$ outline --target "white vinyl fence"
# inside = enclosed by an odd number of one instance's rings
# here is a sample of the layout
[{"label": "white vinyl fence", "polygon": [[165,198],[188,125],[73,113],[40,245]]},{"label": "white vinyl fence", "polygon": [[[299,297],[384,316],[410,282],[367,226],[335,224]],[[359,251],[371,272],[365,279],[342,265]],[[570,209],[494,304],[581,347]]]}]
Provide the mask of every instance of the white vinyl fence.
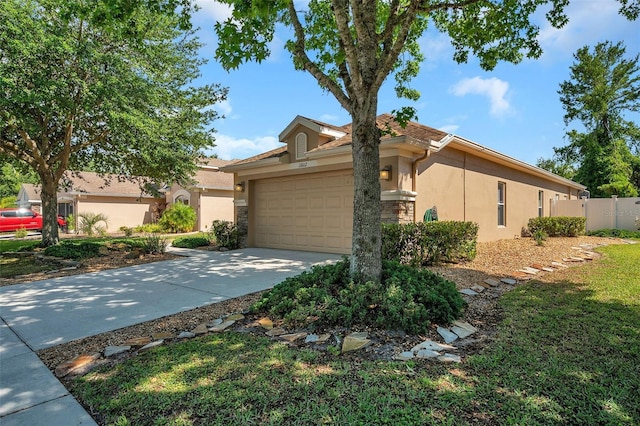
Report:
[{"label": "white vinyl fence", "polygon": [[550,213],[552,217],[559,216],[586,217],[586,231],[601,229],[616,229],[637,230],[640,219],[640,198],[618,198],[614,196],[610,198],[600,198],[573,200],[551,200]]}]

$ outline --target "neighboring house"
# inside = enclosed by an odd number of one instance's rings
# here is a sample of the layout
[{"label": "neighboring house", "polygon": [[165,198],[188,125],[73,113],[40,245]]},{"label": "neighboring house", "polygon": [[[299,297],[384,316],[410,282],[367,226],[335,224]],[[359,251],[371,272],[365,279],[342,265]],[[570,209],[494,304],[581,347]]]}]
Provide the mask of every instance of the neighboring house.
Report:
[{"label": "neighboring house", "polygon": [[[551,199],[576,199],[584,186],[507,156],[466,139],[416,123],[409,123],[403,130],[388,113],[377,117],[378,127],[387,130],[381,140],[380,149],[382,221],[404,223],[423,220],[426,211],[436,207],[439,220],[473,221],[479,224],[479,241],[485,241],[509,238],[520,235],[529,218],[549,215],[548,208]],[[298,116],[279,135],[285,146],[220,168],[234,174],[236,221],[249,246],[343,253],[351,253],[353,194],[353,177],[350,124],[339,127]]]},{"label": "neighboring house", "polygon": [[179,202],[190,205],[198,214],[196,229],[203,231],[209,230],[214,220],[234,221],[233,190],[233,176],[219,171],[219,167],[232,164],[228,161],[213,158],[206,160],[206,164],[200,164],[198,170],[193,178],[196,183],[186,188],[176,185],[172,185],[166,196],[167,203],[171,204]]},{"label": "neighboring house", "polygon": [[[195,183],[185,188],[175,185],[168,189],[161,189],[159,198],[141,190],[138,181],[116,176],[104,178],[93,172],[68,173],[67,177],[58,194],[58,213],[66,217],[70,214],[93,213],[104,213],[108,218],[108,231],[115,232],[122,226],[132,227],[156,221],[162,211],[174,202],[181,202],[190,205],[196,211],[198,220],[194,230],[207,230],[214,219],[233,220],[233,176],[218,171],[218,165],[231,163],[227,161],[213,159],[200,166],[194,177]],[[18,195],[18,207],[30,207],[37,211],[41,210],[40,191],[37,185],[23,184]]]}]

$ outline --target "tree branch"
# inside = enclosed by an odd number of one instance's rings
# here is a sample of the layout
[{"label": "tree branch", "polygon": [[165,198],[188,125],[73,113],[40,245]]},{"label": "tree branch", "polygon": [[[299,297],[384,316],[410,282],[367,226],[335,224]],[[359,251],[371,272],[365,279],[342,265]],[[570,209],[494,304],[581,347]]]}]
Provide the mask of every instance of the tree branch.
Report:
[{"label": "tree branch", "polygon": [[339,85],[325,74],[308,56],[305,49],[305,37],[304,30],[297,16],[293,1],[291,0],[288,5],[289,14],[295,31],[296,39],[294,53],[297,59],[302,62],[304,69],[308,71],[318,82],[323,87],[330,91],[336,98],[343,108],[348,111],[352,111],[352,100],[347,96]]},{"label": "tree branch", "polygon": [[363,88],[363,82],[361,78],[362,75],[358,58],[357,48],[354,43],[349,25],[349,4],[348,0],[332,0],[332,10],[336,20],[336,24],[340,41],[340,45],[345,53],[345,60],[348,66],[346,69],[350,77],[351,84],[355,86],[358,90],[349,94],[352,96]]}]

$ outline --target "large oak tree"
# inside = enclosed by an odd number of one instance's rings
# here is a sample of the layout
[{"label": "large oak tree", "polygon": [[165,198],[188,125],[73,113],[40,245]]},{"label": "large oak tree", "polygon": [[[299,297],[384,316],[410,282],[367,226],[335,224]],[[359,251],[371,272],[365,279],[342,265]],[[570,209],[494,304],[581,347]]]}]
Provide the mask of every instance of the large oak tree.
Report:
[{"label": "large oak tree", "polygon": [[66,170],[81,170],[89,164],[94,171],[132,176],[145,176],[157,182],[185,182],[194,171],[196,159],[204,148],[214,146],[210,122],[218,116],[210,106],[224,99],[227,91],[215,85],[195,87],[192,82],[201,75],[199,69],[202,62],[197,55],[200,44],[181,15],[174,13],[175,2],[122,2],[110,0],[3,0],[0,10],[0,155],[10,156],[28,165],[39,176],[44,219],[43,246],[54,244],[58,241],[56,193]]},{"label": "large oak tree", "polygon": [[[228,69],[236,68],[245,61],[261,61],[269,55],[269,47],[278,25],[287,26],[292,36],[286,43],[297,69],[310,73],[322,88],[331,93],[351,116],[353,127],[354,206],[351,269],[353,275],[363,280],[379,280],[381,272],[380,229],[379,143],[382,129],[376,128],[379,89],[389,76],[395,75],[397,96],[416,99],[420,94],[406,85],[417,74],[422,57],[417,45],[418,39],[429,26],[449,35],[455,49],[454,60],[465,63],[470,55],[475,55],[484,69],[491,70],[500,61],[519,62],[525,57],[539,58],[541,50],[537,37],[540,28],[532,21],[532,15],[542,7],[546,7],[546,17],[553,26],[561,28],[567,21],[564,10],[569,0],[312,0],[300,11],[293,0],[220,0],[234,7],[232,15],[226,22],[216,24],[219,41],[216,57]],[[638,16],[640,6],[636,0],[621,0],[621,12],[634,19]],[[402,123],[414,115],[410,108],[401,108],[396,116]]]}]

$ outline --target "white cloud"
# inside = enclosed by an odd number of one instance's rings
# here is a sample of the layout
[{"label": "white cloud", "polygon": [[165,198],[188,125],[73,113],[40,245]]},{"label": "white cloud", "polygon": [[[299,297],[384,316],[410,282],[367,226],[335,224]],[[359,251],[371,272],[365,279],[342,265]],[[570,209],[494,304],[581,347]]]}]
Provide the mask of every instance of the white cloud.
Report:
[{"label": "white cloud", "polygon": [[325,113],[327,114],[322,114],[319,119],[321,121],[330,124],[334,124],[336,123],[339,117],[336,115]]},{"label": "white cloud", "polygon": [[217,154],[219,158],[227,160],[236,159],[242,159],[250,157],[276,148],[282,146],[277,137],[270,136],[258,137],[251,139],[238,139],[231,136],[216,134],[215,146],[211,152]]},{"label": "white cloud", "polygon": [[429,30],[420,40],[420,48],[425,57],[424,63],[427,69],[433,69],[436,65],[439,62],[452,59],[454,50],[449,36],[434,30]]},{"label": "white cloud", "polygon": [[498,117],[504,116],[510,112],[510,105],[507,99],[505,98],[509,89],[509,83],[494,77],[486,79],[478,77],[462,79],[449,90],[456,96],[464,96],[468,94],[474,94],[488,97],[491,105],[490,111],[491,115]]},{"label": "white cloud", "polygon": [[600,41],[604,34],[617,34],[624,35],[628,29],[630,35],[637,32],[636,24],[628,21],[618,14],[619,2],[615,0],[598,0],[596,1],[583,1],[572,3],[566,8],[566,13],[569,18],[568,24],[561,28],[554,28],[545,20],[540,23],[541,28],[538,38],[545,54],[551,54],[555,52],[562,54],[572,54],[579,48]]},{"label": "white cloud", "polygon": [[445,125],[438,128],[438,130],[451,134],[455,134],[455,133],[458,129],[461,126],[454,124],[448,124],[450,125]]},{"label": "white cloud", "polygon": [[213,107],[218,113],[224,115],[228,119],[232,112],[232,109],[231,104],[229,99],[225,99],[225,100],[214,105]]},{"label": "white cloud", "polygon": [[215,20],[219,22],[224,21],[230,17],[232,13],[232,7],[228,5],[220,3],[214,0],[197,0],[196,3],[201,9],[200,13],[203,13],[211,17]]}]

